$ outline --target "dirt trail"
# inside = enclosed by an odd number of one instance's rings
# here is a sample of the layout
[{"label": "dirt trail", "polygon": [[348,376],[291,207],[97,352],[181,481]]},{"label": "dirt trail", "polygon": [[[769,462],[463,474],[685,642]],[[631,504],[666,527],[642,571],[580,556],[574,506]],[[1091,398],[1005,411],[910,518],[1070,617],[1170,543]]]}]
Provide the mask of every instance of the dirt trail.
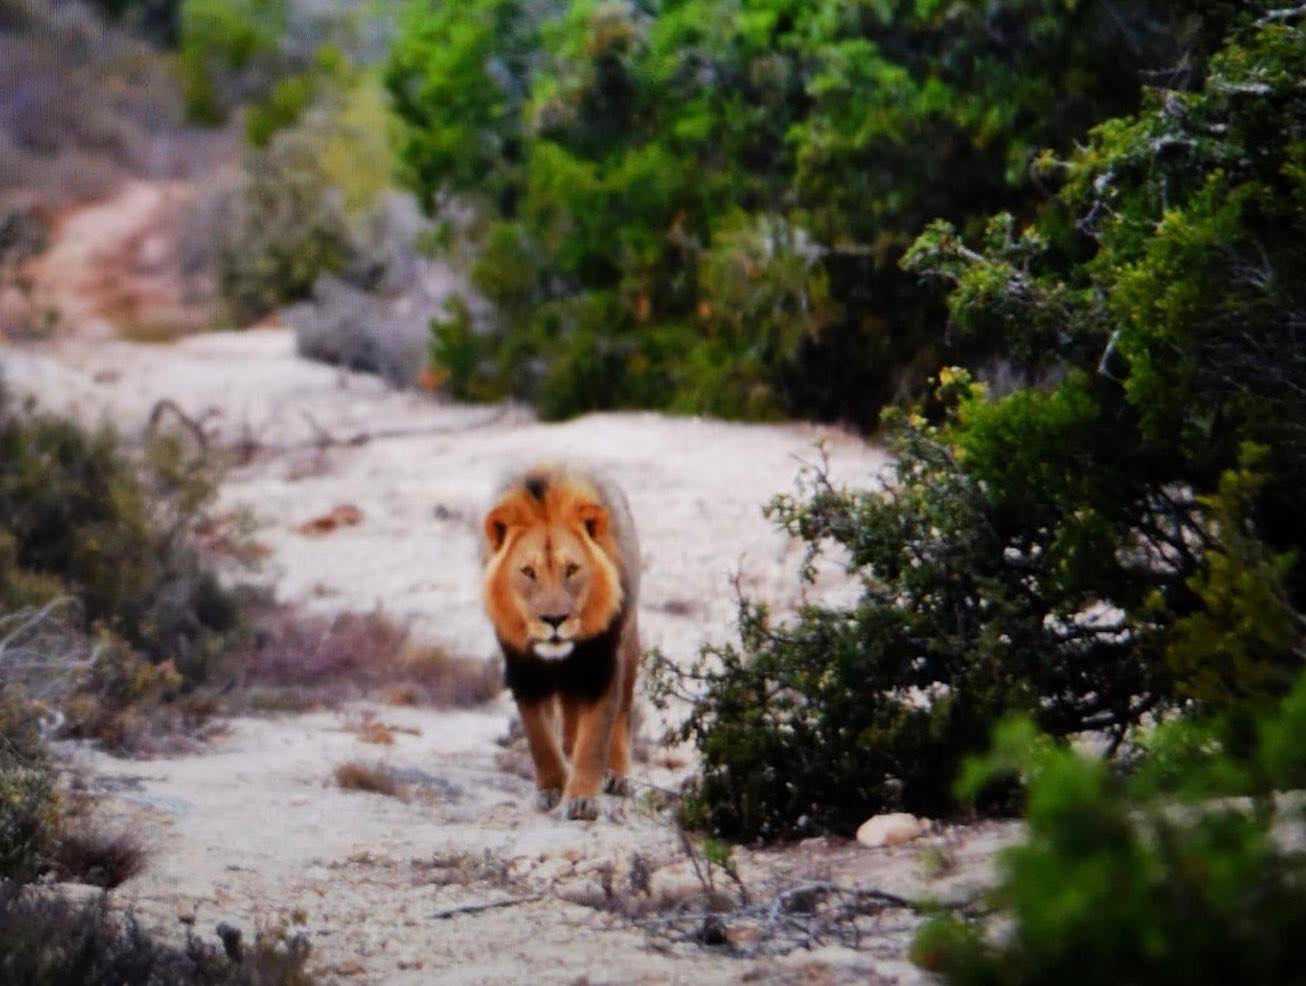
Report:
[{"label": "dirt trail", "polygon": [[180,240],[184,227],[177,217],[196,202],[197,191],[188,181],[132,180],[113,198],[67,212],[56,222],[50,247],[31,262],[27,272],[34,286],[31,302],[36,311],[53,313],[59,335],[91,341],[110,339],[123,329],[141,338],[163,339],[205,327],[213,319],[212,286],[200,275],[185,273]]},{"label": "dirt trail", "polygon": [[[74,766],[116,822],[143,834],[152,849],[147,869],[113,893],[147,922],[179,935],[184,918],[206,935],[222,919],[247,930],[274,924],[301,925],[313,945],[313,967],[329,981],[377,983],[535,983],[920,982],[926,977],[903,959],[916,917],[893,908],[863,922],[870,947],[856,951],[830,944],[767,962],[731,958],[726,950],[650,936],[600,907],[605,879],[617,889],[646,866],[652,894],[690,893],[696,884],[675,832],[637,797],[593,823],[568,823],[532,809],[529,783],[498,765],[511,704],[505,699],[464,713],[364,706],[308,715],[238,719],[201,755],[130,762],[87,750],[74,751]],[[168,400],[204,429],[208,443],[249,453],[220,486],[221,507],[248,510],[270,555],[261,575],[282,599],[327,613],[382,607],[454,654],[489,658],[495,645],[477,602],[477,521],[502,471],[541,458],[577,458],[600,466],[628,490],[646,554],[640,619],[648,643],[685,662],[703,641],[729,638],[735,603],[731,575],[783,613],[803,597],[795,576],[800,551],[763,520],[759,504],[791,485],[800,460],[813,460],[817,440],[826,440],[835,478],[865,483],[886,463],[882,450],[840,430],[792,424],[751,426],[648,414],[598,414],[551,426],[516,408],[467,406],[389,390],[377,380],[302,361],[282,329],[210,334],[152,347],[115,340],[93,325],[37,347],[8,347],[0,357],[8,386],[37,395],[44,407],[111,421],[129,436],[140,434],[158,401]],[[741,873],[756,897],[783,879],[828,878],[912,896],[965,897],[990,877],[991,850],[1013,834],[1007,826],[939,832],[908,847],[880,851],[824,840],[776,851],[740,853]],[[116,201],[67,219],[45,263],[68,314],[94,323],[94,258],[133,233],[130,216],[148,215],[149,193],[133,185]],[[332,780],[334,767],[347,760],[382,761],[410,782],[410,800],[341,791]],[[299,533],[302,522],[346,503],[361,510],[362,522],[319,538]],[[345,727],[367,710],[400,729],[393,747],[368,746]],[[835,568],[811,591],[828,599],[855,591]],[[644,764],[635,774],[641,785],[674,785],[676,773]],[[509,906],[441,919],[444,908],[537,897]]]}]

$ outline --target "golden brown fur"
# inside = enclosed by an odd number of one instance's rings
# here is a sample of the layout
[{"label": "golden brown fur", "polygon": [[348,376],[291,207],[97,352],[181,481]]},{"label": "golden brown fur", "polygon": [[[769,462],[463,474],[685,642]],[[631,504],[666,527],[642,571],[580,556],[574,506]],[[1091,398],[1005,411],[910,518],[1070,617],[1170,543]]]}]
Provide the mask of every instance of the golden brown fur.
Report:
[{"label": "golden brown fur", "polygon": [[639,548],[624,495],[612,484],[580,470],[558,466],[538,466],[504,486],[484,523],[487,553],[484,575],[484,604],[504,650],[507,682],[516,699],[531,749],[541,803],[549,808],[563,796],[569,818],[594,818],[597,814],[597,793],[602,784],[612,793],[625,793],[629,766],[630,713],[639,653],[636,617],[639,575]]}]

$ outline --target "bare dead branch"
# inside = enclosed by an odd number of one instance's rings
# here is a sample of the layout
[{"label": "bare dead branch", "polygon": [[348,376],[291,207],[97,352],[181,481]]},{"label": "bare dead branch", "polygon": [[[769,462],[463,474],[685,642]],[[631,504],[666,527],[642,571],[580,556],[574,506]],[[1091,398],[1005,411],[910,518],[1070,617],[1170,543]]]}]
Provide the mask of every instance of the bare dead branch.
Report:
[{"label": "bare dead branch", "polygon": [[240,453],[246,462],[261,453],[279,455],[297,451],[360,447],[376,441],[458,433],[489,427],[504,419],[509,413],[508,407],[501,407],[477,421],[467,424],[392,428],[360,431],[344,436],[335,435],[315,421],[307,412],[300,412],[314,433],[314,437],[304,441],[285,443],[271,443],[263,441],[247,428],[239,441],[230,444],[209,446],[216,451],[230,451]]},{"label": "bare dead branch", "polygon": [[449,908],[434,912],[429,917],[433,920],[447,920],[457,916],[480,913],[491,910],[516,906],[543,900],[543,895],[536,894],[521,897],[511,898],[499,901],[465,905],[460,907]]},{"label": "bare dead branch", "polygon": [[1306,4],[1300,4],[1294,7],[1276,9],[1268,12],[1256,21],[1258,27],[1267,26],[1271,24],[1293,19],[1300,16],[1306,16]]},{"label": "bare dead branch", "polygon": [[207,451],[208,447],[208,439],[201,423],[189,415],[172,399],[166,397],[156,402],[151,411],[146,427],[146,436],[151,437],[156,434],[165,416],[170,414],[191,434],[200,448]]}]

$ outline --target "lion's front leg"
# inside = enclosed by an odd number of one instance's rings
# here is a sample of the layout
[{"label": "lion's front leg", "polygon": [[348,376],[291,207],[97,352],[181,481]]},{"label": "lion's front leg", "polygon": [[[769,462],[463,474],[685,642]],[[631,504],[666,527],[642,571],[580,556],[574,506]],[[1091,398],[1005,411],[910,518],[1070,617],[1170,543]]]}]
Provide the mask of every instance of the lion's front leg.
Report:
[{"label": "lion's front leg", "polygon": [[546,812],[558,803],[567,780],[567,766],[558,745],[556,713],[556,699],[550,698],[529,702],[518,699],[517,703],[534,765],[538,807]]},{"label": "lion's front leg", "polygon": [[562,717],[562,748],[564,757],[570,760],[573,756],[575,750],[578,731],[578,718],[580,710],[580,704],[574,700],[564,698],[560,701]]},{"label": "lion's front leg", "polygon": [[632,714],[635,680],[641,652],[639,646],[636,616],[632,613],[623,631],[620,645],[619,658],[623,671],[620,706],[612,729],[604,791],[609,794],[626,798],[630,792],[629,774],[631,762]]},{"label": "lion's front leg", "polygon": [[611,745],[613,729],[618,715],[618,704],[614,699],[616,694],[608,694],[593,703],[577,703],[575,707],[576,737],[572,757],[571,777],[563,793],[566,817],[570,819],[591,820],[597,818],[599,813],[598,795],[605,776]]},{"label": "lion's front leg", "polygon": [[617,716],[612,729],[604,785],[605,793],[625,798],[630,792],[628,776],[630,771],[630,720],[628,711],[622,709]]}]

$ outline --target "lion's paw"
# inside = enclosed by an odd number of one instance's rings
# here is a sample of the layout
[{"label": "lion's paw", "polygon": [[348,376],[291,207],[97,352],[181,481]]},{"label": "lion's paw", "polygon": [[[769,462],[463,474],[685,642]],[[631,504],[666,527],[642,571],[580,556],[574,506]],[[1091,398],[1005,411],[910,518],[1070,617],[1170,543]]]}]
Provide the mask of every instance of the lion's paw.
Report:
[{"label": "lion's paw", "polygon": [[630,785],[628,777],[625,775],[610,773],[605,778],[603,789],[606,794],[618,797],[628,797],[630,794]]},{"label": "lion's paw", "polygon": [[539,811],[544,812],[550,811],[558,804],[561,799],[561,788],[545,788],[536,790],[536,806]]},{"label": "lion's paw", "polygon": [[596,820],[599,816],[599,803],[597,797],[572,797],[567,802],[565,809],[565,817],[569,820],[584,820],[589,821]]}]

